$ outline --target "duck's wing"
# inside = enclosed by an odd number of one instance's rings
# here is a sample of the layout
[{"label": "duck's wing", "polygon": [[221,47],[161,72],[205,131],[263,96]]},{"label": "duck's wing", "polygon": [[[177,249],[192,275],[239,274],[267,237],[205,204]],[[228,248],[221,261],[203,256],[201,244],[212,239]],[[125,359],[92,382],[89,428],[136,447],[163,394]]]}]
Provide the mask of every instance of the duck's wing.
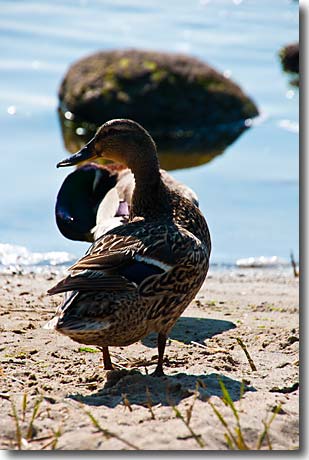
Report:
[{"label": "duck's wing", "polygon": [[130,224],[114,229],[112,233],[103,236],[93,244],[87,254],[70,268],[71,274],[48,291],[51,294],[73,290],[84,291],[98,290],[123,291],[137,289],[140,284],[148,278],[155,275],[160,275],[170,270],[181,260],[188,257],[200,243],[193,235],[181,233],[175,225],[148,225],[141,222]]},{"label": "duck's wing", "polygon": [[137,285],[131,282],[123,276],[119,275],[110,275],[102,272],[86,271],[88,272],[83,272],[76,275],[69,275],[48,291],[48,294],[52,295],[63,292],[72,291],[86,292],[91,291],[131,291],[136,289]]}]

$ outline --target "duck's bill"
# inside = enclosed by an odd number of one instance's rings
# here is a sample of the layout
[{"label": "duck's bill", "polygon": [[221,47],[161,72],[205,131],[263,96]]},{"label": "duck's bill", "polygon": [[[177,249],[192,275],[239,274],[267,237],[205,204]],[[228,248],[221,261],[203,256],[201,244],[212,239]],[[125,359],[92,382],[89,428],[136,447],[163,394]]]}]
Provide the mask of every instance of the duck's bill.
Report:
[{"label": "duck's bill", "polygon": [[91,143],[87,143],[81,150],[67,158],[61,161],[57,164],[57,168],[62,167],[73,166],[85,161],[89,161],[95,159],[96,155],[94,151],[93,146]]}]

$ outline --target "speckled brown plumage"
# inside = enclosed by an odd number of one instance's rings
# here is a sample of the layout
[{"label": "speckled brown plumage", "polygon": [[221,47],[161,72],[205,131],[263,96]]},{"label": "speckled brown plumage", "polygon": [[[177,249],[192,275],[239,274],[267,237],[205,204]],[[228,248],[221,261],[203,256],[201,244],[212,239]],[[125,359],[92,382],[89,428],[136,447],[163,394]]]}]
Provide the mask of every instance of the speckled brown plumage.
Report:
[{"label": "speckled brown plumage", "polygon": [[[106,355],[108,346],[124,346],[136,342],[152,331],[157,331],[159,338],[159,358],[156,374],[162,374],[162,362],[166,336],[175,322],[198,292],[207,274],[211,247],[210,237],[206,221],[199,209],[179,192],[162,181],[154,143],[151,137],[140,125],[128,120],[114,120],[103,125],[83,151],[60,163],[60,167],[74,164],[87,157],[102,156],[126,164],[133,172],[135,179],[135,188],[133,193],[129,223],[114,228],[95,241],[84,257],[71,267],[71,274],[50,290],[50,294],[71,291],[69,298],[59,307],[55,317],[50,323],[55,329],[78,342],[103,347]],[[105,358],[105,366],[109,366]]]}]

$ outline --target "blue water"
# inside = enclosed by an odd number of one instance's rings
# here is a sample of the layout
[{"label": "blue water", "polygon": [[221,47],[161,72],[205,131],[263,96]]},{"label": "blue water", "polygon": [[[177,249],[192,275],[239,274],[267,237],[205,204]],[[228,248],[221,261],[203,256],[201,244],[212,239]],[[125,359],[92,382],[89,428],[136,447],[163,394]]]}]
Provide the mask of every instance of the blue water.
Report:
[{"label": "blue water", "polygon": [[57,191],[68,171],[55,169],[55,163],[66,156],[56,112],[58,86],[68,66],[77,59],[100,49],[132,47],[191,53],[230,75],[255,101],[261,113],[261,117],[256,124],[210,163],[196,168],[176,171],[174,175],[196,190],[199,196],[201,207],[208,220],[213,240],[213,262],[232,262],[240,257],[276,255],[288,259],[291,248],[298,259],[298,90],[289,85],[288,76],[282,72],[277,53],[282,46],[298,39],[298,2],[285,0],[206,0],[198,1],[176,0],[166,1],[120,0],[42,1],[0,0],[0,129],[1,133],[0,204],[0,242],[22,245],[33,251],[68,251],[79,256],[85,251],[86,244],[65,240],[57,230],[54,220],[54,204]]}]

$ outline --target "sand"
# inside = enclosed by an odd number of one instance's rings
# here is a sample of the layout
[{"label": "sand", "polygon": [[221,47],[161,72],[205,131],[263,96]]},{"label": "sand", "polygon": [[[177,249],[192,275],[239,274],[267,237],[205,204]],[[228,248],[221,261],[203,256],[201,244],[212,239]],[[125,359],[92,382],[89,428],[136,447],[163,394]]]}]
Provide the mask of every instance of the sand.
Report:
[{"label": "sand", "polygon": [[[290,271],[261,270],[249,271],[212,271],[198,295],[179,320],[171,333],[166,350],[165,377],[159,378],[148,375],[154,370],[157,356],[155,337],[149,336],[140,342],[125,348],[111,348],[112,360],[119,366],[119,370],[104,372],[101,363],[101,354],[93,347],[84,347],[57,333],[41,328],[52,316],[61,296],[47,297],[46,292],[60,277],[54,274],[0,275],[0,305],[1,323],[1,394],[0,449],[49,450],[121,450],[125,449],[158,450],[223,450],[240,447],[285,450],[299,449],[299,337],[298,296],[299,282]],[[230,405],[224,403],[219,380],[223,383],[231,399]],[[239,420],[243,441],[237,434],[237,416]],[[261,436],[268,422],[267,434],[259,447]],[[239,342],[239,338],[249,354],[250,362]]]}]

